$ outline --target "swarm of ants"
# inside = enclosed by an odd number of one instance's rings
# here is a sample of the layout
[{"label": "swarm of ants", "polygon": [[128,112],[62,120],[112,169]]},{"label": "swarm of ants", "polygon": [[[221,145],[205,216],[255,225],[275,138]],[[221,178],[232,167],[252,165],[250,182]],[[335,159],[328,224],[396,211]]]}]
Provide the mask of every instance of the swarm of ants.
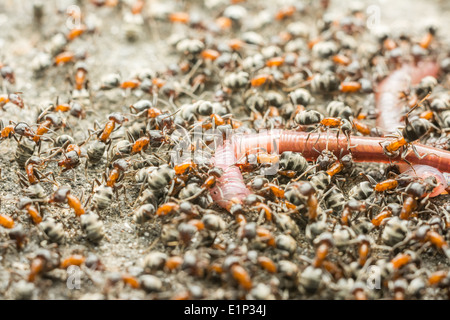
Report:
[{"label": "swarm of ants", "polygon": [[[329,1],[244,1],[234,0],[200,1],[92,0],[76,1],[76,10],[56,9],[38,0],[29,2],[30,25],[36,32],[35,48],[26,58],[0,54],[1,107],[0,254],[0,297],[7,299],[261,299],[450,299],[450,204],[448,195],[450,171],[450,50],[444,41],[445,33],[434,25],[425,26],[418,35],[396,30],[368,30],[364,4],[352,4],[338,19],[328,14]],[[103,37],[135,52],[126,59],[135,61],[137,73],[127,68],[110,72],[99,66],[109,57],[98,56]],[[148,66],[141,50],[146,42],[161,51],[157,65]],[[40,89],[55,81],[45,100],[27,89],[26,80]],[[74,269],[82,286],[74,291],[67,286]],[[3,4],[0,8],[10,13],[15,5]],[[107,19],[114,19],[116,29],[109,29]],[[67,27],[67,19],[79,22]]]}]

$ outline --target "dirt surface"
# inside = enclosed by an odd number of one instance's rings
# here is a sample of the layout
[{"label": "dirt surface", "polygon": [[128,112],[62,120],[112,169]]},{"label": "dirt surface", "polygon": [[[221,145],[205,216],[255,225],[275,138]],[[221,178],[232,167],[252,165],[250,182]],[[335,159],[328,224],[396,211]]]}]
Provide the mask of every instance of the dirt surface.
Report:
[{"label": "dirt surface", "polygon": [[[394,250],[380,240],[383,228],[354,232],[343,246],[335,246],[329,258],[343,273],[340,282],[334,271],[321,270],[319,290],[308,292],[305,281],[317,247],[305,235],[305,212],[291,215],[298,231],[280,227],[280,223],[267,221],[257,210],[247,210],[246,219],[268,229],[278,241],[274,248],[261,240],[240,239],[239,226],[231,214],[212,203],[200,209],[198,219],[213,211],[225,224],[222,231],[207,230],[197,231],[189,243],[164,241],[162,234],[178,227],[185,217],[180,214],[174,217],[153,217],[142,225],[135,222],[133,215],[142,203],[138,201],[141,185],[135,181],[136,168],[131,165],[119,182],[111,202],[105,210],[97,210],[92,200],[94,179],[104,185],[106,176],[112,169],[105,156],[95,165],[82,156],[80,166],[62,173],[57,162],[65,158],[60,154],[48,160],[42,170],[43,174],[54,173],[55,180],[50,176],[38,183],[44,188],[46,199],[34,202],[45,219],[49,217],[62,224],[65,241],[57,244],[51,241],[40,225],[35,225],[26,211],[18,209],[18,201],[24,197],[26,186],[19,183],[19,173],[24,175],[26,170],[15,161],[17,139],[9,138],[1,142],[0,214],[13,218],[16,226],[22,226],[26,240],[22,248],[18,249],[9,229],[0,226],[0,299],[169,299],[173,298],[208,299],[354,299],[353,290],[359,281],[365,284],[370,275],[368,269],[371,264],[388,260],[407,250],[419,250],[417,258],[398,273],[389,275],[381,290],[364,289],[366,297],[373,299],[393,298],[396,279],[406,280],[407,298],[420,299],[444,299],[448,297],[450,278],[445,279],[441,287],[428,285],[427,278],[435,271],[449,272],[450,261],[440,250],[415,242]],[[193,1],[147,1],[142,12],[143,25],[131,26],[126,24],[134,1],[120,1],[117,7],[98,7],[87,1],[24,1],[2,0],[0,4],[0,62],[12,67],[15,74],[15,85],[2,78],[3,92],[19,92],[25,103],[24,109],[8,102],[0,111],[0,117],[4,124],[24,122],[37,129],[38,117],[47,101],[79,101],[86,113],[85,118],[76,118],[65,113],[58,114],[65,122],[64,127],[49,132],[41,145],[40,158],[47,158],[56,150],[52,140],[65,133],[74,138],[85,149],[99,138],[89,133],[103,128],[111,112],[120,112],[130,119],[111,135],[111,150],[117,142],[127,138],[126,131],[136,120],[129,106],[141,99],[153,99],[154,95],[140,90],[100,90],[104,75],[118,73],[122,81],[134,78],[147,69],[169,82],[173,77],[177,88],[186,75],[182,73],[172,76],[166,72],[170,65],[183,63],[186,57],[169,44],[176,35],[187,38],[201,38],[206,32],[168,21],[167,12],[188,12],[208,24],[221,15],[230,1]],[[447,1],[415,1],[413,6],[408,2],[371,1],[361,3],[361,12],[371,5],[381,15],[376,30],[383,30],[383,25],[391,27],[393,38],[398,37],[397,30],[405,30],[415,40],[421,37],[429,19],[438,27],[437,43],[433,53],[440,59],[449,55],[450,40],[444,31],[450,15]],[[289,7],[282,1],[243,2],[237,4],[248,9],[242,26],[203,39],[206,43],[225,44],[227,39],[240,38],[243,32],[255,30],[263,35],[264,41],[284,30],[289,23],[300,20],[315,30],[315,24],[327,14],[338,19],[349,15],[349,11],[336,0],[326,12],[316,3],[298,2],[294,16],[277,22],[272,18],[279,9]],[[78,98],[74,89],[75,61],[37,71],[36,57],[51,50],[55,35],[59,33],[67,34],[74,18],[67,15],[69,7],[82,13],[81,23],[89,29],[84,34],[66,44],[64,51],[85,52],[89,83],[86,97]],[[67,204],[51,204],[47,201],[60,186],[69,186],[72,194],[81,199],[86,208],[97,212],[103,225],[104,237],[98,244],[88,239],[79,219]],[[43,248],[57,255],[62,260],[76,253],[87,258],[78,269],[55,268],[38,274],[34,282],[28,281],[32,262]],[[193,94],[181,94],[172,105],[169,97],[160,93],[158,106],[162,111],[175,112],[184,103],[190,103],[203,93],[209,98],[220,88],[221,76]],[[450,196],[442,195],[433,199],[420,216],[407,223],[408,236],[435,214],[445,220]],[[382,174],[386,165],[370,164],[355,164],[351,172],[341,175],[345,182],[335,182],[343,191],[347,202],[350,188],[365,180],[358,172]],[[171,147],[149,148],[144,154],[127,158],[134,164],[147,157],[160,166],[170,159],[168,152]],[[358,232],[370,237],[372,247],[369,261],[363,269],[354,265],[358,255]],[[251,276],[252,288],[246,288],[229,269],[229,257],[235,258]],[[240,93],[230,100],[229,109],[237,121],[249,117]],[[338,97],[355,108],[360,103],[366,110],[374,105],[374,94]],[[331,96],[317,94],[312,108],[323,112]],[[283,234],[291,234],[296,246],[292,251],[282,249]],[[172,270],[163,264],[168,257],[180,257],[184,263]],[[278,271],[272,272],[261,266],[260,257],[266,257],[275,262]],[[375,30],[368,30],[363,26],[364,31],[359,39],[373,45]],[[334,232],[339,224],[339,215],[330,214],[327,229]],[[364,213],[353,222],[352,229],[357,230],[358,220],[376,215],[380,208]],[[448,74],[439,77],[441,92],[449,90]],[[159,251],[164,255],[161,267],[148,253]],[[137,28],[136,40],[131,41],[126,35],[127,28]],[[256,45],[247,45],[245,57],[262,49]],[[416,278],[421,279],[425,287],[413,293]],[[283,214],[291,210],[274,205],[274,213]],[[38,20],[34,6],[42,6],[43,17]],[[155,199],[159,206],[170,198],[165,195]],[[251,182],[257,174],[244,174],[245,182]],[[124,280],[126,275],[136,280],[140,288],[133,288],[133,280]],[[401,191],[391,197],[403,203]],[[445,240],[449,241],[448,227],[442,231]],[[379,205],[381,197],[368,200]],[[322,211],[329,209],[325,201],[321,203]],[[94,263],[97,258],[102,263],[96,268]],[[404,15],[405,6],[412,11]],[[399,21],[399,11],[405,18]],[[287,103],[287,94],[281,91]],[[159,158],[151,158],[153,152]]]}]

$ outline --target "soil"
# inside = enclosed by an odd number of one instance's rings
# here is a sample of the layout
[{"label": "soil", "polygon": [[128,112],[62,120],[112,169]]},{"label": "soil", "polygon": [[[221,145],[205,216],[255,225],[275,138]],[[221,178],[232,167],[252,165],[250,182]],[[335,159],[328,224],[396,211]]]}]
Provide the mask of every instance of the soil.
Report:
[{"label": "soil", "polygon": [[[229,213],[219,207],[211,206],[226,223],[226,229],[216,235],[215,243],[229,246],[228,250],[179,245],[171,246],[161,241],[161,232],[164,225],[172,222],[154,218],[141,226],[133,222],[134,202],[140,193],[140,186],[134,182],[134,171],[130,170],[121,182],[125,187],[116,191],[110,206],[98,213],[106,236],[98,245],[90,242],[71,208],[66,205],[41,205],[44,217],[52,217],[63,225],[66,241],[61,244],[52,243],[39,226],[34,225],[29,216],[17,208],[17,202],[25,195],[17,175],[25,172],[14,159],[17,142],[13,139],[6,139],[0,143],[1,178],[0,183],[1,214],[11,216],[17,225],[22,225],[28,241],[20,251],[10,239],[8,229],[0,227],[0,299],[169,299],[186,291],[190,292],[189,298],[220,299],[254,298],[259,296],[253,291],[248,293],[234,285],[227,285],[225,276],[194,276],[188,269],[171,272],[160,270],[152,273],[162,281],[158,290],[139,290],[123,284],[109,285],[116,275],[126,273],[141,278],[146,273],[144,259],[151,251],[159,251],[171,256],[194,252],[198,260],[203,254],[212,260],[223,261],[236,239],[237,229],[234,219]],[[68,50],[86,52],[90,97],[82,101],[87,115],[83,120],[66,115],[66,133],[72,135],[78,144],[87,139],[89,130],[95,130],[106,122],[108,114],[115,112],[130,114],[130,105],[141,99],[152,99],[151,95],[139,91],[111,90],[99,90],[102,77],[107,74],[117,73],[127,80],[146,68],[162,74],[170,64],[179,62],[179,56],[168,43],[169,35],[186,30],[181,26],[157,19],[146,20],[135,41],[129,41],[124,34],[126,23],[124,19],[128,1],[123,1],[122,8],[95,7],[88,1],[42,1],[44,14],[39,24],[33,17],[33,4],[40,1],[24,1],[2,0],[0,6],[0,62],[5,62],[15,70],[16,84],[3,83],[3,92],[20,92],[27,107],[21,109],[9,102],[0,112],[0,117],[5,125],[11,121],[35,124],[42,105],[47,101],[67,101],[73,98],[71,92],[73,85],[68,79],[73,77],[73,63],[49,67],[40,74],[33,71],[33,60],[38,53],[45,51],[55,33],[68,31],[66,25],[69,20],[66,11],[72,4],[80,8],[84,21],[95,26],[95,32],[85,34],[68,44]],[[414,1],[414,5],[407,1],[379,1],[363,2],[365,8],[373,3],[380,9],[380,25],[405,26],[412,35],[419,35],[428,19],[443,28],[450,17],[449,1]],[[99,258],[106,270],[94,270],[83,265],[79,271],[80,289],[70,289],[71,274],[66,270],[58,268],[41,275],[34,283],[26,281],[30,272],[30,262],[41,248],[56,252],[63,258],[77,253],[86,257],[93,255]],[[61,173],[56,161],[49,161],[43,172],[53,172],[59,185],[70,186],[73,194],[85,202],[92,193],[94,180],[104,181],[106,158],[97,164],[90,164],[86,167],[84,158],[81,165],[73,170]],[[251,270],[254,289],[259,284],[267,284],[272,293],[263,297],[279,299],[339,299],[338,290],[327,290],[310,295],[289,288],[281,274],[271,274],[253,265]],[[304,227],[300,225],[300,234],[295,239],[298,247],[294,258],[290,255],[270,247],[264,254],[276,261],[292,259],[303,271],[307,264],[304,259],[313,259],[315,250],[304,234]],[[183,11],[188,9],[205,13],[216,10],[207,8],[199,1],[151,1],[144,14],[155,14],[159,9]],[[421,254],[419,275],[423,267],[429,271],[449,270],[450,262],[440,251],[429,249]],[[422,299],[435,299],[446,298],[446,290],[429,287],[417,298]],[[391,255],[382,244],[372,250],[373,260],[390,259]],[[341,2],[333,1],[328,12],[338,17],[346,11]],[[345,193],[353,186],[364,179],[355,175],[348,177],[343,187]],[[385,166],[372,164],[357,164],[354,170],[368,172]],[[450,196],[442,195],[430,201],[440,209],[449,202]],[[57,189],[52,182],[41,182],[47,194],[51,195]],[[125,136],[125,128],[114,131],[112,138],[115,142]],[[442,29],[441,39],[443,47],[450,48],[450,40]],[[43,142],[42,153],[51,148],[51,142]],[[280,4],[267,5],[268,12],[274,12]],[[191,99],[185,95],[177,102],[177,106]],[[380,232],[374,229],[369,235],[376,240]],[[234,30],[231,37],[238,37],[243,30]],[[248,221],[257,221],[257,214],[248,216]],[[379,298],[378,293],[368,292],[370,298]],[[313,23],[314,17],[306,17],[305,22]],[[242,109],[233,110],[239,119]],[[398,19],[400,11],[405,19]],[[263,32],[269,32],[270,28],[265,27]],[[276,235],[283,234],[277,229]]]}]

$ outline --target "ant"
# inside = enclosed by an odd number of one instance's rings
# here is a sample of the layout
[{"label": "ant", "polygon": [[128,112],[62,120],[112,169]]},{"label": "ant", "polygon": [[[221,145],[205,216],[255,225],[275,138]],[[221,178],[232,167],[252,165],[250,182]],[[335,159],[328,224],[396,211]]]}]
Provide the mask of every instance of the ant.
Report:
[{"label": "ant", "polygon": [[121,181],[121,174],[122,174],[127,170],[129,163],[121,158],[113,163],[113,168],[108,174],[106,180],[106,186],[109,187],[115,187],[117,182]]},{"label": "ant", "polygon": [[[108,204],[112,197],[113,189],[116,193],[116,197],[118,198],[118,190],[123,188],[126,196],[126,189],[123,184],[119,185],[117,183],[121,181],[124,177],[124,173],[128,170],[129,166],[129,161],[122,159],[118,159],[112,163],[112,169],[103,174],[103,179],[104,183],[102,184],[99,180],[95,179],[92,185],[92,189],[94,193],[94,183],[96,183],[100,186],[95,193],[94,198],[97,202],[97,209],[103,209],[103,205],[98,205],[99,197],[106,197],[106,199],[100,200],[102,202],[106,200]],[[91,197],[85,202],[87,203],[90,201]]]},{"label": "ant", "polygon": [[28,197],[25,197],[21,198],[18,204],[18,209],[21,210],[26,210],[28,214],[29,214],[33,221],[36,225],[42,222],[43,219],[38,208],[37,207],[33,205],[33,201],[29,198]]},{"label": "ant", "polygon": [[48,203],[62,203],[67,201],[67,204],[74,210],[76,215],[79,216],[85,214],[85,210],[81,202],[75,195],[71,194],[71,190],[70,188],[65,186],[60,186],[54,193],[48,201]]},{"label": "ant", "polygon": [[317,217],[319,209],[319,203],[316,190],[312,184],[308,182],[304,181],[299,181],[291,184],[286,187],[285,195],[287,200],[291,203],[295,205],[300,205],[306,197],[306,205],[308,212],[308,216],[310,221],[314,221]]},{"label": "ant", "polygon": [[366,208],[366,206],[365,202],[353,199],[350,199],[346,204],[342,213],[341,222],[342,225],[350,226],[350,220],[353,212],[357,212],[359,213],[363,212]]},{"label": "ant", "polygon": [[[70,101],[67,103],[59,103],[59,97],[56,98],[56,102],[55,104],[51,103],[49,103],[48,107],[44,109],[38,117],[38,121],[43,117],[50,111],[55,112],[61,112],[63,113],[68,112],[74,117],[79,119],[83,119],[86,117],[86,113],[82,106],[79,102],[75,101]],[[66,125],[66,123],[63,124]]]},{"label": "ant", "polygon": [[315,257],[313,264],[314,267],[317,268],[321,267],[327,256],[331,248],[334,246],[334,242],[332,234],[328,232],[324,232],[318,238],[314,240],[314,243],[317,247]]},{"label": "ant", "polygon": [[16,105],[17,106],[22,109],[24,108],[24,102],[22,98],[20,96],[21,92],[18,92],[14,93],[4,94],[0,95],[0,108],[3,108],[7,103],[11,103]]},{"label": "ant", "polygon": [[15,75],[13,69],[8,65],[4,64],[0,62],[0,74],[2,77],[4,79],[10,83],[13,84],[15,84]]},{"label": "ant", "polygon": [[[73,139],[67,140],[63,139],[65,140],[61,147],[57,147],[55,152],[47,157],[46,161],[51,159],[60,153],[62,153],[65,159],[57,160],[51,160],[53,161],[57,161],[58,167],[62,168],[61,169],[60,173],[62,173],[75,168],[80,164],[80,158],[83,157],[87,158],[88,155],[85,149],[80,147],[86,143],[86,141],[82,142],[83,143],[77,144],[73,143]],[[62,139],[60,138],[65,136],[64,135],[57,138],[57,141]],[[48,150],[50,151],[55,149],[55,148]]]},{"label": "ant", "polygon": [[110,137],[112,133],[116,128],[116,125],[120,125],[117,129],[125,122],[129,120],[121,114],[119,113],[111,113],[108,117],[108,121],[103,128],[103,129],[98,132],[98,137],[99,141],[103,143],[107,143],[110,142]]},{"label": "ant", "polygon": [[0,138],[1,140],[8,139],[12,137],[13,137],[16,139],[14,135],[15,133],[15,126],[14,122],[10,121],[8,126],[4,126],[3,121],[0,120]]},{"label": "ant", "polygon": [[[187,198],[183,199],[183,201],[189,201],[197,198],[206,191],[211,189],[215,187],[218,180],[223,174],[223,170],[219,168],[213,168],[207,171],[206,175],[200,173],[200,177],[203,181],[199,191],[192,195]],[[184,175],[198,167],[194,162],[188,163],[176,166],[175,167],[175,171],[177,175]],[[197,170],[197,176],[199,173]]]},{"label": "ant", "polygon": [[25,163],[26,176],[20,172],[16,172],[19,178],[19,183],[23,186],[35,185],[42,181],[47,177],[52,176],[53,180],[44,180],[51,183],[56,184],[55,179],[52,171],[44,175],[37,167],[41,167],[43,170],[46,166],[47,159],[42,159],[35,156],[31,156]]},{"label": "ant", "polygon": [[39,125],[32,139],[35,143],[39,145],[39,148],[38,153],[40,153],[41,141],[41,137],[49,131],[51,127],[60,127],[62,123],[62,120],[57,115],[53,114],[46,114],[44,118],[45,120],[41,123]]},{"label": "ant", "polygon": [[[422,137],[430,130],[431,124],[428,120],[422,118],[416,117],[409,119],[409,114],[419,106],[427,99],[430,94],[429,92],[422,100],[414,105],[410,111],[406,114],[405,119],[405,127],[402,129],[401,134],[391,141],[381,142],[380,141],[380,145],[383,149],[385,154],[390,158],[397,158],[400,154],[400,148],[410,145],[412,149],[419,159],[422,159],[429,154],[422,155],[424,156],[419,155],[417,151],[412,143],[418,140]],[[403,160],[407,162],[405,158],[408,150],[406,149],[401,155]]]}]

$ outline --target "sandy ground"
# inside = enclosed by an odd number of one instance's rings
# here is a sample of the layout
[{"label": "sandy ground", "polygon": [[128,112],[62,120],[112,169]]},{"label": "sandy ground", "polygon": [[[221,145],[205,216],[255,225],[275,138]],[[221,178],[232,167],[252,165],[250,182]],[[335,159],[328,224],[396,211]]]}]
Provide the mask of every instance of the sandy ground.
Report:
[{"label": "sandy ground", "polygon": [[[125,178],[127,199],[119,190],[119,200],[114,199],[111,206],[101,212],[100,217],[104,224],[105,238],[96,246],[87,240],[78,220],[74,218],[73,211],[66,206],[61,207],[49,206],[44,208],[45,216],[51,216],[64,225],[66,243],[58,245],[52,244],[40,229],[33,224],[28,216],[17,209],[17,202],[24,194],[18,183],[17,172],[22,170],[14,160],[16,143],[13,139],[0,143],[1,180],[0,185],[1,213],[11,216],[24,227],[28,242],[20,252],[9,242],[8,229],[1,228],[0,236],[0,299],[30,298],[35,299],[97,299],[106,298],[115,299],[170,298],[188,288],[192,292],[200,291],[197,297],[211,299],[233,299],[246,296],[241,290],[227,288],[219,279],[212,277],[199,278],[190,276],[184,271],[169,273],[161,271],[154,273],[161,281],[161,288],[157,293],[138,290],[120,284],[113,287],[106,296],[104,289],[108,278],[113,276],[114,272],[127,273],[137,276],[142,274],[144,257],[154,249],[170,255],[184,254],[186,248],[165,246],[159,239],[163,222],[152,221],[142,226],[137,226],[130,215],[132,209],[130,205],[136,198],[140,188],[134,184],[132,173]],[[142,97],[136,94],[119,90],[97,91],[101,78],[105,74],[117,72],[126,78],[143,69],[161,71],[178,59],[166,42],[168,36],[176,27],[157,21],[143,30],[137,41],[130,43],[123,35],[124,24],[122,11],[109,8],[96,8],[82,0],[82,13],[86,20],[96,25],[99,32],[83,36],[68,45],[71,50],[87,50],[91,98],[86,107],[87,118],[79,121],[71,117],[67,119],[77,143],[86,139],[87,129],[94,129],[94,120],[104,123],[107,115],[113,111],[127,113],[129,105]],[[21,92],[27,107],[22,110],[9,103],[0,113],[0,117],[5,124],[10,121],[34,123],[37,116],[37,106],[58,96],[62,100],[69,100],[71,84],[67,80],[67,76],[74,69],[72,65],[49,68],[42,77],[36,77],[32,70],[32,61],[36,54],[44,49],[52,35],[63,29],[68,18],[64,13],[72,3],[68,1],[44,1],[44,15],[41,26],[37,26],[33,21],[31,1],[1,0],[0,5],[0,61],[8,62],[15,71],[17,82],[14,86],[7,84],[9,91]],[[414,7],[407,1],[380,1],[368,1],[365,6],[373,4],[380,9],[380,24],[390,24],[393,20],[400,28],[406,25],[416,33],[429,18],[444,28],[450,16],[450,7],[448,1],[414,1]],[[34,284],[27,284],[25,280],[29,274],[30,262],[39,248],[55,249],[63,258],[77,252],[86,256],[95,254],[106,267],[106,271],[96,271],[83,266],[80,274],[81,288],[72,290],[68,288],[67,281],[70,276],[64,269],[56,269],[39,278]],[[85,173],[83,164],[75,170],[56,176],[60,185],[69,185],[76,196],[86,199],[91,192],[93,178],[101,180],[104,172],[104,162],[97,165],[90,165]],[[449,262],[440,254],[431,251],[422,256],[423,265],[432,271],[446,269],[450,266]],[[235,237],[236,230],[232,217],[221,209],[217,211],[227,224],[227,230],[219,235],[220,243],[226,243]],[[278,299],[323,298],[337,298],[328,293],[324,296],[305,296],[299,293],[289,293],[287,289],[276,292],[273,296]],[[266,283],[275,288],[280,280],[278,276],[254,271],[253,283]],[[297,254],[313,258],[314,250],[304,237],[296,238],[298,246]],[[217,259],[223,259],[224,252],[205,247],[201,253]],[[430,287],[422,298],[443,298],[445,294]],[[335,1],[330,10],[337,15],[344,10],[340,2]],[[442,196],[433,201],[440,206],[450,200],[449,196]],[[283,255],[272,249],[268,249],[271,256],[283,260]],[[48,164],[47,170],[59,171],[55,162]],[[42,183],[49,195],[53,187],[51,183]],[[184,8],[181,1],[175,1],[174,7]],[[386,256],[381,249],[377,254],[381,257]],[[163,6],[162,2],[155,2],[155,7]],[[120,136],[124,132],[119,130],[115,136]],[[397,19],[400,11],[403,19]]]}]

